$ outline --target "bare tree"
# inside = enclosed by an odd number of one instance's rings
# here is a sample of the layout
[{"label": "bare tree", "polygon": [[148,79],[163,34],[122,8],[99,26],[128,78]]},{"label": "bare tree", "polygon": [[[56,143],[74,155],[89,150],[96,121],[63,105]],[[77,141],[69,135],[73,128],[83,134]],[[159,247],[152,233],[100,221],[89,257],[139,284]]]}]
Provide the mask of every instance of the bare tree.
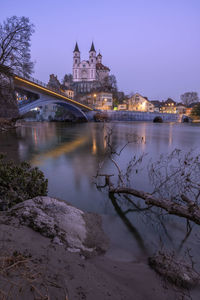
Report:
[{"label": "bare tree", "polygon": [[63,85],[67,85],[65,86],[70,87],[71,84],[72,86],[73,80],[73,75],[71,74],[65,74],[63,80],[62,81]]},{"label": "bare tree", "polygon": [[31,36],[34,31],[33,24],[30,23],[29,18],[23,17],[12,16],[12,17],[6,19],[0,26],[0,64],[4,65],[12,69],[13,71],[18,73],[19,75],[28,76],[33,72],[33,62],[31,62],[30,51],[30,40]]},{"label": "bare tree", "polygon": [[[150,181],[149,191],[145,191],[146,187],[140,191],[135,183],[135,177],[143,168],[143,162],[148,158],[144,154],[140,156],[133,155],[125,168],[121,167],[124,163],[123,151],[131,142],[144,142],[137,136],[129,136],[127,143],[120,147],[114,143],[112,128],[106,136],[107,146],[106,156],[103,162],[99,164],[99,168],[96,177],[96,184],[98,189],[107,190],[110,199],[116,211],[133,236],[141,250],[145,254],[149,256],[148,261],[149,265],[165,279],[171,282],[178,294],[184,296],[179,299],[191,299],[190,294],[191,288],[195,285],[199,283],[200,276],[196,269],[192,254],[186,255],[190,250],[186,242],[191,235],[192,231],[196,224],[200,226],[200,155],[191,152],[185,153],[176,149],[170,155],[161,155],[159,160],[155,162],[149,161],[147,171],[149,175]],[[129,219],[128,213],[135,213],[140,214],[144,223],[148,226],[151,224],[151,228],[158,233],[157,238],[151,243],[156,252],[152,255],[151,251],[147,246],[140,231],[132,222],[136,218]],[[168,225],[169,215],[174,215],[180,217],[186,220],[186,224],[184,236],[174,243],[170,228]],[[104,171],[104,162],[110,161],[112,172]],[[170,250],[165,245],[166,240],[165,236],[174,250]],[[198,238],[197,234],[193,234],[193,237]],[[183,228],[184,230],[184,224],[182,221]]]},{"label": "bare tree", "polygon": [[195,103],[199,101],[198,93],[196,92],[187,92],[185,93],[180,96],[181,100],[183,103],[184,104],[187,106],[193,103]]},{"label": "bare tree", "polygon": [[[186,242],[191,235],[192,231],[196,224],[200,226],[200,154],[195,154],[193,151],[186,153],[176,149],[170,155],[161,155],[158,161],[154,162],[149,161],[147,170],[150,181],[149,191],[145,191],[146,187],[140,191],[135,183],[135,178],[142,168],[142,162],[146,159],[144,155],[138,156],[134,155],[123,169],[124,161],[123,152],[130,142],[143,142],[139,137],[135,136],[129,139],[127,143],[120,147],[113,143],[113,130],[111,129],[106,136],[107,146],[106,158],[100,165],[96,177],[96,182],[97,188],[107,190],[110,199],[116,211],[135,239],[143,253],[150,255],[148,262],[153,269],[174,285],[185,289],[176,291],[184,297],[179,299],[192,299],[190,296],[190,291],[193,286],[199,283],[200,275],[194,267],[195,262]],[[135,212],[143,217],[144,224],[152,226],[156,231],[159,224],[158,236],[160,238],[152,242],[155,247],[156,253],[152,256],[138,228],[128,219],[128,214]],[[186,222],[186,231],[179,241],[173,242],[170,227],[167,226],[170,214],[183,218]],[[104,172],[104,162],[109,160],[112,164],[111,166],[112,172]],[[165,238],[166,236],[173,250],[170,250],[165,247]],[[196,238],[198,243],[198,236],[194,233],[192,238]],[[182,222],[183,227],[184,229],[184,222]]]}]

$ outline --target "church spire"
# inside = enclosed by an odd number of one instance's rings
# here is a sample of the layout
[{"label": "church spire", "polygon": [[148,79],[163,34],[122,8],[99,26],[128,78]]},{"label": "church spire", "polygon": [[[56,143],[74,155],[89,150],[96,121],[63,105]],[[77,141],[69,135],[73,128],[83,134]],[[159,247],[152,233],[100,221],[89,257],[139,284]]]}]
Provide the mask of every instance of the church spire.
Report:
[{"label": "church spire", "polygon": [[95,48],[94,47],[94,43],[92,42],[91,48],[89,52],[93,52],[92,51],[96,52]]},{"label": "church spire", "polygon": [[74,52],[80,52],[79,49],[77,42],[76,43],[73,53]]}]

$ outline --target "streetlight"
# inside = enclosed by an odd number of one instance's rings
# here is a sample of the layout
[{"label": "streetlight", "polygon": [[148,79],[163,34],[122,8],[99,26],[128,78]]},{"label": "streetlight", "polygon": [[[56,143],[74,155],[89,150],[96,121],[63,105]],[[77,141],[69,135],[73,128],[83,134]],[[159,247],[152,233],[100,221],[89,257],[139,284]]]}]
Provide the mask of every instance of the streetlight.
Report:
[{"label": "streetlight", "polygon": [[97,96],[94,92],[93,97],[93,105],[96,106],[96,98]]}]

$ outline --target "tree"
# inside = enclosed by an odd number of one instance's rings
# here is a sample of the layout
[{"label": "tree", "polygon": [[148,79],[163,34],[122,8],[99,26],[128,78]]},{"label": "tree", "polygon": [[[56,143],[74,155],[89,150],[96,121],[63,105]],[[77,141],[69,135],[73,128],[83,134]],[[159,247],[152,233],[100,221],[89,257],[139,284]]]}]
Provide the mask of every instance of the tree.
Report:
[{"label": "tree", "polygon": [[[188,289],[188,295],[191,287],[199,282],[199,274],[194,267],[195,262],[188,246],[183,247],[190,236],[195,225],[200,225],[200,179],[199,175],[200,167],[200,154],[196,154],[192,152],[185,153],[180,150],[176,149],[169,155],[161,155],[159,160],[155,162],[150,161],[148,165],[145,164],[150,180],[151,186],[147,192],[143,185],[143,190],[138,189],[138,184],[136,178],[143,168],[144,154],[140,156],[134,155],[123,170],[122,168],[124,159],[123,151],[128,144],[134,142],[141,142],[144,140],[136,136],[129,136],[127,143],[120,148],[115,142],[112,128],[105,137],[107,144],[104,160],[99,165],[96,177],[97,179],[96,184],[97,188],[107,190],[110,199],[115,209],[136,240],[141,250],[148,255],[152,255],[148,250],[141,235],[134,222],[128,219],[128,214],[137,212],[143,218],[144,222],[147,226],[151,225],[156,231],[159,225],[162,230],[156,243],[156,236],[152,244],[157,246],[157,253],[149,258],[149,263],[152,268],[166,279],[176,285]],[[177,236],[175,244],[170,237],[170,227],[166,226],[169,222],[169,215],[181,217],[185,222],[178,220],[178,224],[185,224],[185,230],[179,244]],[[105,171],[104,164],[108,159],[111,163],[110,172]],[[173,247],[170,251],[165,241],[165,235]],[[188,270],[187,279],[184,276],[186,268]],[[198,236],[194,235],[192,237],[196,237],[198,242]],[[175,220],[173,217],[173,225]],[[179,299],[187,299],[183,297]]]},{"label": "tree", "polygon": [[63,85],[70,86],[73,82],[73,78],[72,74],[65,74],[63,80]]},{"label": "tree", "polygon": [[187,106],[191,104],[192,103],[198,102],[199,100],[198,93],[196,92],[187,92],[185,93],[180,96],[182,103],[186,105]]},{"label": "tree", "polygon": [[191,116],[196,117],[200,117],[200,103],[198,103],[192,108],[191,115]]},{"label": "tree", "polygon": [[106,77],[102,80],[102,85],[106,91],[114,92],[117,91],[117,81],[115,76],[114,75],[110,75]]},{"label": "tree", "polygon": [[19,75],[28,76],[33,72],[33,68],[34,64],[31,62],[30,49],[30,40],[31,36],[34,31],[34,26],[30,23],[29,18],[23,17],[12,16],[12,17],[6,19],[0,26],[0,64],[4,65],[12,69],[14,73],[18,73]]}]

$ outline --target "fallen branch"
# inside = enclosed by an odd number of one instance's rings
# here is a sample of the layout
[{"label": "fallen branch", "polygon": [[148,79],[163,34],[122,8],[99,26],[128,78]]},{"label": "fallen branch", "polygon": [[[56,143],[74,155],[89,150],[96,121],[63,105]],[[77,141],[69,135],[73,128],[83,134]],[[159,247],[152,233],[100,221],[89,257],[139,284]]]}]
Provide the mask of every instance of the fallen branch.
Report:
[{"label": "fallen branch", "polygon": [[155,197],[148,193],[134,189],[125,187],[113,188],[112,187],[109,189],[109,193],[114,194],[126,194],[130,195],[135,196],[145,201],[146,205],[153,205],[161,208],[165,210],[170,214],[176,215],[182,217],[183,217],[199,225],[200,225],[200,210],[199,206],[194,203],[193,204],[192,208],[191,210],[191,205],[185,206],[179,203],[175,203],[174,201],[167,199],[160,199]]}]

